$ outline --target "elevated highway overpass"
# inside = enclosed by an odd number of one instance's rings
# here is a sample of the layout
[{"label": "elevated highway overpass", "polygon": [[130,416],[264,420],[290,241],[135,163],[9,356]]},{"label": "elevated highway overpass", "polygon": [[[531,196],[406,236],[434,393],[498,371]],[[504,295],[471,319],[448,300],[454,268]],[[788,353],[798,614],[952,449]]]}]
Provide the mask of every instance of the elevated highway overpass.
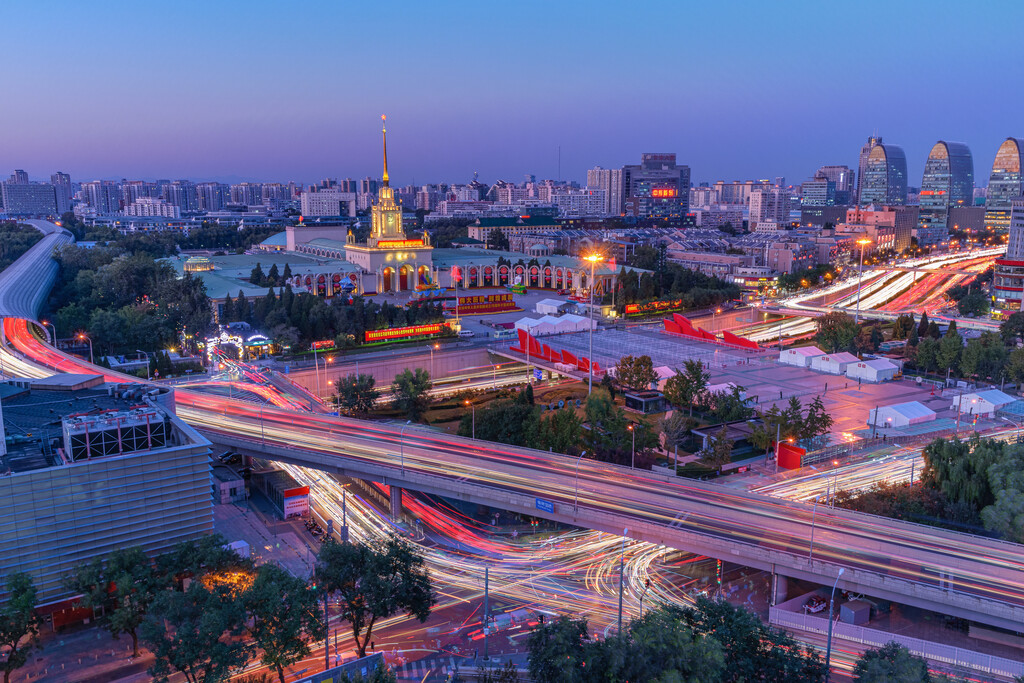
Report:
[{"label": "elevated highway overpass", "polygon": [[[786,576],[829,584],[845,568],[840,587],[1016,631],[1024,624],[1024,546],[852,512],[805,505],[709,483],[685,480],[568,456],[445,435],[414,425],[397,425],[297,412],[177,390],[177,413],[216,445],[249,455],[384,483],[397,490],[408,489],[452,497],[585,527],[632,537],[773,572],[782,594]],[[92,365],[47,346],[21,314],[2,321],[9,344],[41,373],[57,371],[103,373],[110,382],[139,381]],[[21,270],[22,277],[0,280],[5,287],[33,286],[32,274]]]}]

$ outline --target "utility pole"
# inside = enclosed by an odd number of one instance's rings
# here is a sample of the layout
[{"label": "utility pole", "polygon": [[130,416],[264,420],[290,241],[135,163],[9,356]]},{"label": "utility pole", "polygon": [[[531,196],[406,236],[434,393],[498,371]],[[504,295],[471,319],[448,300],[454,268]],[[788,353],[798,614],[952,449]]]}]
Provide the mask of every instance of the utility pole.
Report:
[{"label": "utility pole", "polygon": [[618,603],[618,628],[617,633],[621,638],[622,632],[622,618],[623,602],[624,580],[624,555],[626,539],[628,528],[624,528],[623,533],[622,547],[620,554],[619,598]]},{"label": "utility pole", "polygon": [[489,567],[485,566],[485,597],[483,618],[484,624],[484,660],[485,662],[489,660],[488,653],[489,619]]}]

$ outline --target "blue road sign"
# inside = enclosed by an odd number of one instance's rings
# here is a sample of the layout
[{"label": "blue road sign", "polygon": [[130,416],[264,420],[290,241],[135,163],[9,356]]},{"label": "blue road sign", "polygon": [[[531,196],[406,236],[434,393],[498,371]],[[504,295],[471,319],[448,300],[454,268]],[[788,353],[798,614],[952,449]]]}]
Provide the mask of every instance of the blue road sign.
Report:
[{"label": "blue road sign", "polygon": [[550,513],[554,513],[554,506],[553,502],[544,499],[536,498],[535,501],[536,509],[546,512]]}]

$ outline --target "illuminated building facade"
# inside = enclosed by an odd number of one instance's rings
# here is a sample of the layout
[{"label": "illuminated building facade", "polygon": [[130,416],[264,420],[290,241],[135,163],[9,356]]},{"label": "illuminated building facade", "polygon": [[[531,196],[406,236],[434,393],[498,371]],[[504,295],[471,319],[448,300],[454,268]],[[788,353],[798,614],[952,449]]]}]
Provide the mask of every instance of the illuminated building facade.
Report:
[{"label": "illuminated building facade", "polygon": [[1007,251],[1003,258],[997,259],[993,283],[993,318],[1002,319],[1014,312],[1020,311],[1024,302],[1024,198],[1019,197],[1009,200],[1008,234]]},{"label": "illuminated building facade", "polygon": [[939,141],[932,147],[925,165],[920,195],[920,212],[916,236],[920,246],[938,245],[948,242],[948,227],[949,211],[951,207],[970,205],[973,197],[974,177],[973,159],[969,148],[962,143]]},{"label": "illuminated building facade", "polygon": [[1024,195],[1024,177],[1022,171],[1024,152],[1024,140],[1016,138],[1007,138],[998,149],[990,176],[985,207],[986,211],[985,222],[986,229],[1004,233],[1010,226],[1011,200]]},{"label": "illuminated building facade", "polygon": [[878,144],[873,145],[868,154],[862,178],[859,201],[860,205],[865,206],[870,204],[896,206],[905,204],[907,193],[907,167],[905,155],[901,147],[881,143],[880,138]]},{"label": "illuminated building facade", "polygon": [[670,222],[681,222],[686,216],[689,209],[690,171],[689,166],[677,165],[675,153],[643,153],[640,165],[625,166],[622,170],[622,180],[625,197],[623,212],[628,215],[649,218],[658,218]]}]

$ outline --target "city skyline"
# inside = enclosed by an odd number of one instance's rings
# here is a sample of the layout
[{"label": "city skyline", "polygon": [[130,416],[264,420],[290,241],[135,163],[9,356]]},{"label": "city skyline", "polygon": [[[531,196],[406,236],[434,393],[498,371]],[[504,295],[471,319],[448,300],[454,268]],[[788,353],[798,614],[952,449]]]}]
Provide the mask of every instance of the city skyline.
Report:
[{"label": "city skyline", "polygon": [[[545,22],[536,21],[541,5],[529,5],[512,18],[486,7],[409,5],[384,15],[369,8],[313,5],[289,14],[274,13],[270,4],[205,7],[201,23],[187,5],[175,13],[124,12],[119,2],[94,9],[67,5],[58,13],[26,4],[8,11],[12,51],[30,56],[9,78],[6,90],[13,105],[0,113],[4,142],[0,166],[26,169],[33,179],[44,179],[59,168],[78,180],[119,177],[311,182],[326,177],[378,175],[380,162],[370,134],[384,111],[391,122],[397,185],[469,181],[476,170],[485,181],[521,179],[525,173],[583,182],[588,168],[623,166],[644,152],[673,152],[692,169],[693,183],[784,176],[790,184],[808,180],[821,164],[855,165],[858,148],[873,131],[906,150],[909,185],[918,186],[929,149],[940,139],[967,143],[979,168],[989,166],[1001,139],[1019,134],[1011,85],[1021,73],[1015,63],[991,71],[999,43],[988,38],[991,25],[1023,10],[1005,5],[959,15],[953,3],[911,3],[857,16],[807,3],[791,3],[789,13],[745,3],[738,8],[744,22],[722,22],[712,7],[647,6],[623,18],[590,5],[568,4],[544,8]],[[920,108],[921,96],[960,79],[967,96],[946,99],[944,107]],[[955,31],[966,50],[935,52],[927,49],[929,35]],[[41,52],[31,39],[41,25],[61,50]],[[836,47],[835,32],[859,37],[847,50]],[[98,80],[81,76],[114,66],[116,77]],[[982,110],[978,104],[999,99],[1003,106]]]}]

